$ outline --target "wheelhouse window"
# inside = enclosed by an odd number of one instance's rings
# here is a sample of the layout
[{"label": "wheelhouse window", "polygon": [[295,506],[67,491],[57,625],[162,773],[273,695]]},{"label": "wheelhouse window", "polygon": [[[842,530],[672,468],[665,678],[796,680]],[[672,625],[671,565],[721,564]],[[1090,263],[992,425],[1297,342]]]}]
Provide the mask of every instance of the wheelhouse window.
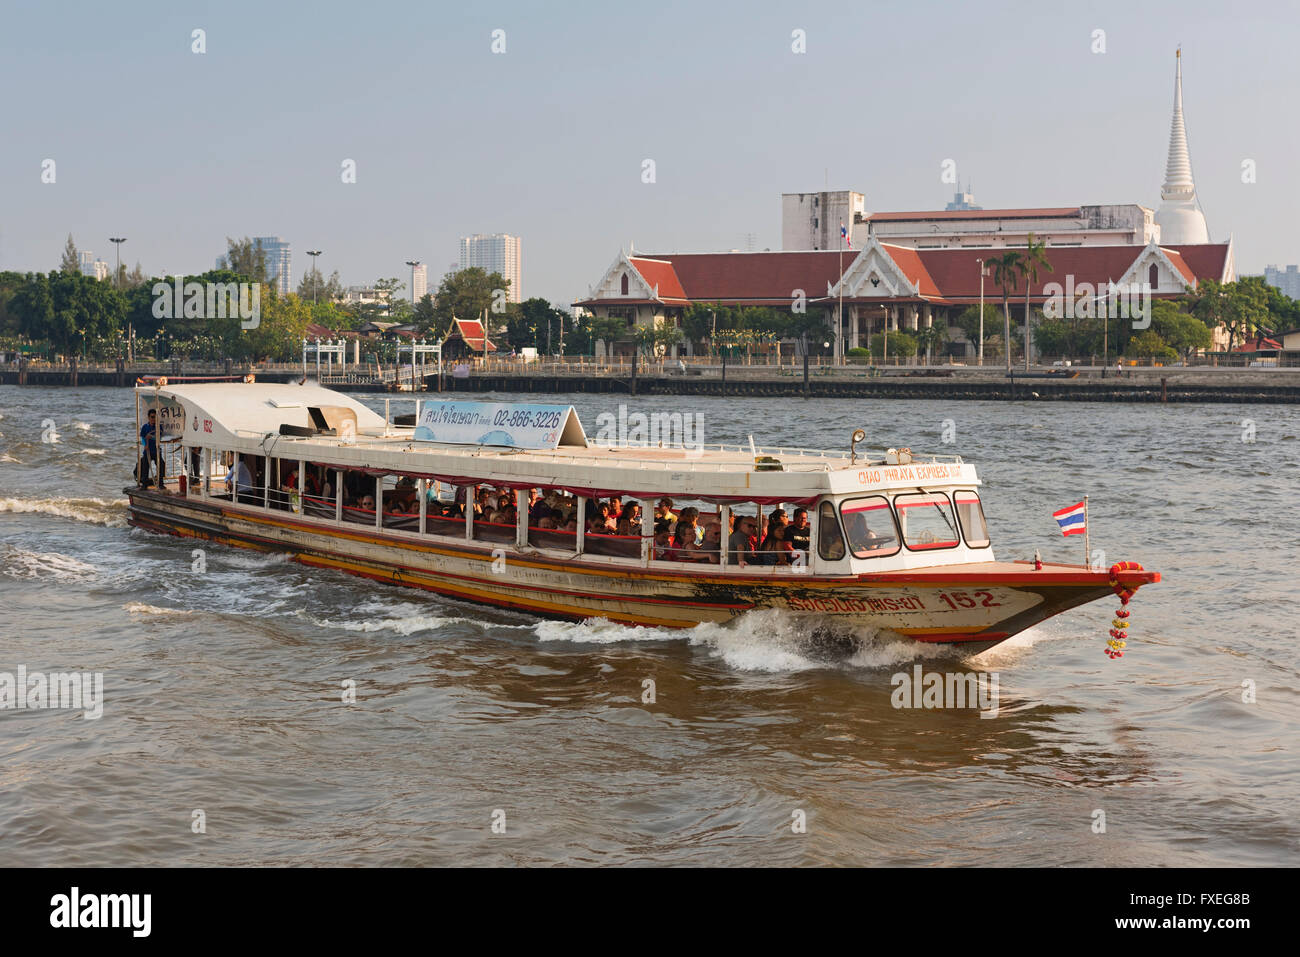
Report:
[{"label": "wheelhouse window", "polygon": [[970,490],[959,490],[954,493],[954,499],[958,520],[967,545],[972,548],[984,548],[990,545],[986,522],[978,494]]},{"label": "wheelhouse window", "polygon": [[818,551],[820,558],[829,561],[836,561],[843,558],[845,554],[845,544],[843,534],[832,503],[828,502],[822,502],[818,512],[819,519],[818,532]]},{"label": "wheelhouse window", "polygon": [[902,530],[903,542],[909,550],[929,550],[957,547],[961,542],[948,496],[943,493],[901,494],[895,497],[894,504]]},{"label": "wheelhouse window", "polygon": [[898,529],[888,499],[882,496],[869,496],[844,501],[840,508],[849,548],[856,558],[872,558],[892,555],[900,551]]}]

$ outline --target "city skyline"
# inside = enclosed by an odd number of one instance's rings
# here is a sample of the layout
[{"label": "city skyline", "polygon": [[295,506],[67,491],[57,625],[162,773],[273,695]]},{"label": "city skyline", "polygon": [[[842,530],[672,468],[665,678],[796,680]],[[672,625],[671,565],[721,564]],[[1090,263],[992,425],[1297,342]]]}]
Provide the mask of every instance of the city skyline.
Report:
[{"label": "city skyline", "polygon": [[[202,272],[225,239],[276,232],[293,247],[321,249],[320,269],[350,285],[403,274],[406,259],[442,264],[460,237],[501,227],[530,241],[523,288],[561,305],[583,297],[615,247],[659,254],[743,249],[780,249],[781,193],[826,189],[861,189],[871,210],[941,209],[966,187],[989,209],[1089,203],[1159,205],[1168,147],[1172,51],[1182,44],[1185,121],[1196,166],[1197,193],[1218,242],[1233,236],[1240,274],[1263,274],[1265,264],[1300,260],[1293,228],[1300,204],[1287,176],[1300,134],[1276,120],[1271,104],[1287,87],[1291,37],[1281,3],[1228,11],[1211,4],[1101,5],[1085,11],[1043,11],[1019,3],[992,4],[978,20],[936,4],[891,11],[841,6],[809,11],[785,5],[662,6],[663,18],[577,7],[559,19],[513,4],[487,14],[405,7],[411,35],[358,36],[340,27],[347,8],[327,2],[309,22],[282,11],[260,11],[257,35],[241,29],[254,7],[83,9],[74,25],[41,8],[10,11],[8,37],[59,35],[55,49],[0,42],[11,88],[22,75],[41,76],[43,96],[16,101],[0,172],[0,268],[44,272],[56,266],[68,233],[84,248],[101,249],[111,234],[130,238],[122,260],[149,273]],[[228,119],[230,104],[259,90],[270,67],[296,77],[287,112]],[[115,109],[76,120],[42,107],[108,71]],[[396,138],[373,133],[413,109],[431,121]],[[873,44],[868,69],[859,48],[881,30],[922,40],[922,46]],[[413,89],[447,91],[466,76],[474,79],[474,96],[412,94]],[[202,117],[215,125],[238,136],[218,142]],[[324,66],[345,50],[352,60],[344,70]],[[41,182],[46,160],[56,163],[55,182]],[[504,53],[492,53],[497,29],[504,30]],[[298,262],[290,277],[295,288],[306,267]],[[205,53],[191,52],[201,28]],[[629,80],[654,91],[642,99]],[[957,183],[943,180],[950,159]]]}]

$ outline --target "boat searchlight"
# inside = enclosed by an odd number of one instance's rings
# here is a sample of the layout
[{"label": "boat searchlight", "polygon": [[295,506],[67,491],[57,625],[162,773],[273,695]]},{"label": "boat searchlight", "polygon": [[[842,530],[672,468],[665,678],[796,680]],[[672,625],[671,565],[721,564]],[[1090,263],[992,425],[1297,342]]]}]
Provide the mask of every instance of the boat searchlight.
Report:
[{"label": "boat searchlight", "polygon": [[866,431],[860,428],[853,431],[851,438],[851,464],[856,464],[856,445],[866,439]]}]

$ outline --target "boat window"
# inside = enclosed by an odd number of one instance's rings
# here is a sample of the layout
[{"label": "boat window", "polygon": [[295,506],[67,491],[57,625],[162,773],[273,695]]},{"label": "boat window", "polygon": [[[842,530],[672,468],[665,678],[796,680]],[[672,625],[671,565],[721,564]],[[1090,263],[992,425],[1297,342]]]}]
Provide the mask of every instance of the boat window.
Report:
[{"label": "boat window", "polygon": [[898,553],[900,546],[897,526],[887,498],[881,496],[870,496],[848,500],[842,503],[840,508],[849,547],[855,557],[862,558],[884,557]]},{"label": "boat window", "polygon": [[952,511],[952,507],[947,495],[943,493],[898,494],[893,501],[902,529],[903,541],[909,550],[927,550],[956,547],[961,542]]},{"label": "boat window", "polygon": [[818,549],[820,557],[825,560],[834,561],[844,558],[845,553],[845,543],[838,519],[836,515],[834,506],[829,502],[823,502],[819,508]]},{"label": "boat window", "polygon": [[971,490],[959,490],[954,493],[954,500],[961,529],[968,546],[974,548],[984,548],[990,545],[989,536],[980,498],[977,493]]},{"label": "boat window", "polygon": [[414,479],[408,476],[385,475],[382,479],[382,504],[383,514],[381,519],[382,527],[408,531],[419,531],[419,502],[417,496],[418,490]]}]

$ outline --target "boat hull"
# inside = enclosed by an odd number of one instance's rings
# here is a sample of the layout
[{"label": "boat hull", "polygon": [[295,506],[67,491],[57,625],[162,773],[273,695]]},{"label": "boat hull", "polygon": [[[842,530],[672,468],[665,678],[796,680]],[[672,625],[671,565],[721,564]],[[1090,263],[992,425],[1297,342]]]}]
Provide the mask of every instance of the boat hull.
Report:
[{"label": "boat hull", "polygon": [[[811,624],[889,631],[924,643],[945,645],[962,654],[976,654],[1049,617],[1112,593],[1107,571],[1053,564],[1036,571],[1029,563],[980,563],[852,576],[819,576],[790,569],[737,568],[669,563],[640,564],[444,537],[401,533],[345,523],[324,525],[304,520],[293,512],[231,506],[228,502],[128,488],[130,525],[150,531],[213,541],[235,547],[285,553],[304,565],[338,570],[388,584],[419,588],[454,598],[566,620],[601,618],[633,626],[687,628],[706,622],[722,623],[753,610],[776,609],[807,615]],[[1160,578],[1156,572],[1127,572],[1123,583],[1133,588]]]}]

